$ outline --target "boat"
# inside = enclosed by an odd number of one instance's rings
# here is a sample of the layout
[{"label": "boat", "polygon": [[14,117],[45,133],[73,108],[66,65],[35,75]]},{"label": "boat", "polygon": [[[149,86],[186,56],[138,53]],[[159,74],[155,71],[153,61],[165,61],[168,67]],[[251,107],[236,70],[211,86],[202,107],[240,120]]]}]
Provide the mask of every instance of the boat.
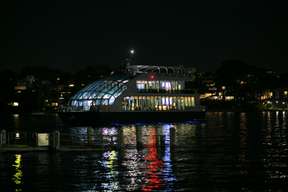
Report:
[{"label": "boat", "polygon": [[61,108],[59,115],[65,122],[72,124],[87,125],[91,125],[99,123],[128,122],[128,121],[135,122],[159,121],[164,122],[203,119],[206,111],[205,107],[201,106],[199,95],[193,85],[195,78],[195,68],[189,69],[179,66],[135,65],[127,65],[125,70],[121,75],[115,74],[103,79],[95,81],[79,91],[69,99],[67,106]]}]

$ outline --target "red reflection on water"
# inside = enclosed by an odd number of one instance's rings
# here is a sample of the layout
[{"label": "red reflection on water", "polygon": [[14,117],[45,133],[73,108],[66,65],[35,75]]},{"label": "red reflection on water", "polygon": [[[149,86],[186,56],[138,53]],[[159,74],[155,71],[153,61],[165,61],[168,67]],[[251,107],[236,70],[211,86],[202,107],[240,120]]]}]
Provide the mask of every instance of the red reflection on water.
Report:
[{"label": "red reflection on water", "polygon": [[157,145],[156,130],[155,128],[152,128],[149,132],[148,144],[146,146],[148,150],[148,152],[146,156],[145,155],[145,160],[148,161],[147,164],[147,172],[145,177],[146,179],[146,181],[143,187],[142,186],[142,191],[151,191],[157,189],[159,189],[162,185],[163,182],[156,173],[162,168],[163,164],[162,160],[159,160],[158,157]]}]

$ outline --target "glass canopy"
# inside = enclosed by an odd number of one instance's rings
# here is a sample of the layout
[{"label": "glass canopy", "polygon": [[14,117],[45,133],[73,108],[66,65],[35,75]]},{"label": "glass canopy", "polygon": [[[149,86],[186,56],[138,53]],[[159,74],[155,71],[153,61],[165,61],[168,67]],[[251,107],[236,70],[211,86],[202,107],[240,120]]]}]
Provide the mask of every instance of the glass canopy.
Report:
[{"label": "glass canopy", "polygon": [[127,89],[127,85],[128,81],[127,79],[120,79],[122,80],[116,79],[118,80],[98,80],[79,91],[70,99],[70,106],[86,111],[90,110],[91,105],[92,106],[98,106],[102,105],[106,106],[108,105],[112,105],[117,97],[123,93],[123,91]]}]

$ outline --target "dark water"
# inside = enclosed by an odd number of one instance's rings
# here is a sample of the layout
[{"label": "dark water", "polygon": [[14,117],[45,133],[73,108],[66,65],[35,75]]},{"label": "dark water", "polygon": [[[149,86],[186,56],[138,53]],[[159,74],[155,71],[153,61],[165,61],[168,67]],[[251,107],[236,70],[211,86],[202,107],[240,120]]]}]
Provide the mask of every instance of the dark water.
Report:
[{"label": "dark water", "polygon": [[[94,127],[63,127],[60,120],[55,115],[47,116],[13,116],[8,123],[1,123],[1,129],[5,128],[13,134],[18,131],[21,135],[27,132],[48,132],[53,129],[59,129],[61,133],[61,147],[84,147],[82,152],[42,152],[0,153],[0,191],[81,191],[85,192],[96,191],[288,191],[288,168],[287,121],[288,113],[280,112],[246,113],[233,113],[211,112],[206,115],[206,120],[202,122],[189,122],[165,124],[161,123],[155,124],[134,124]],[[86,148],[95,148],[95,151],[85,151]],[[30,141],[25,138],[22,142]]]}]

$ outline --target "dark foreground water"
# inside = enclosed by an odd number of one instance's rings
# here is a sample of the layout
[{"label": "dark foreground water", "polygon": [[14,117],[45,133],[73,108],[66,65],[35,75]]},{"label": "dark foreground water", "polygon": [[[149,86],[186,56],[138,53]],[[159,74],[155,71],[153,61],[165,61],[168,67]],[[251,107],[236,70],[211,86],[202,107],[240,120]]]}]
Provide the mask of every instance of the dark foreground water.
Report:
[{"label": "dark foreground water", "polygon": [[[14,116],[6,123],[2,123],[0,128],[9,130],[13,135],[18,132],[18,143],[29,142],[29,132],[48,132],[54,129],[59,129],[61,133],[61,146],[78,147],[84,147],[82,152],[44,152],[0,153],[0,191],[6,192],[13,191],[106,191],[288,191],[288,167],[287,122],[288,112],[238,113],[208,112],[205,121],[186,122],[180,123],[133,124],[93,127],[64,127],[56,115],[46,116]],[[86,148],[95,148],[95,151],[85,151]]]}]

